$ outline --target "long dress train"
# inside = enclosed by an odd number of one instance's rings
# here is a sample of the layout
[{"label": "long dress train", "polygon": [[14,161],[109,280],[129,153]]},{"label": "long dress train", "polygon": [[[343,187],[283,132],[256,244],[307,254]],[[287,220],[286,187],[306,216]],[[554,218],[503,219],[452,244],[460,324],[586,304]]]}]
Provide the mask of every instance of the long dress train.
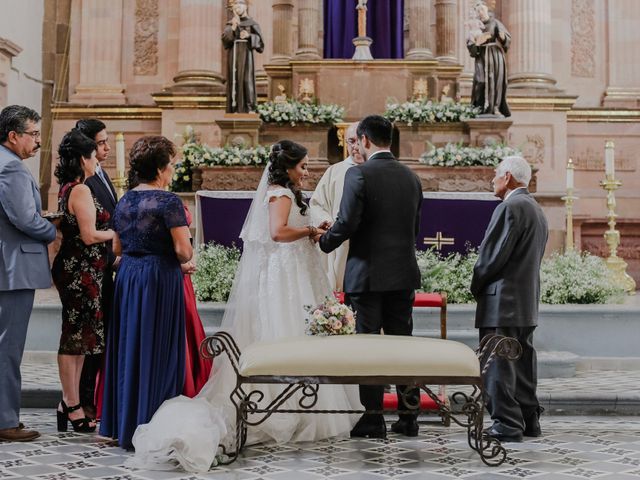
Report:
[{"label": "long dress train", "polygon": [[[306,238],[290,243],[278,243],[271,240],[267,230],[268,198],[285,195],[293,199],[287,225],[298,227],[309,225],[308,217],[301,214],[289,189],[280,188],[261,193],[259,187],[254,203],[256,214],[266,217],[258,221],[258,238],[253,238],[247,225],[252,217],[251,210],[243,230],[244,250],[223,322],[223,327],[228,327],[241,348],[257,341],[266,341],[304,335],[305,306],[319,303],[331,293],[327,274],[323,267],[319,250]],[[126,464],[134,467],[170,469],[178,464],[188,471],[196,472],[207,471],[214,461],[219,442],[230,447],[235,438],[235,411],[228,397],[236,384],[235,374],[226,358],[216,358],[212,376],[199,395],[192,400],[182,396],[166,401],[148,424],[139,426],[133,440],[137,455]],[[275,414],[261,425],[249,428],[248,444],[267,441],[284,442],[311,441],[348,434],[356,418],[350,415]],[[361,409],[356,386],[321,385],[316,409]],[[265,394],[265,404],[284,388],[279,385],[257,385]],[[296,396],[286,402],[283,408],[298,408]],[[266,183],[266,175],[260,185]]]}]

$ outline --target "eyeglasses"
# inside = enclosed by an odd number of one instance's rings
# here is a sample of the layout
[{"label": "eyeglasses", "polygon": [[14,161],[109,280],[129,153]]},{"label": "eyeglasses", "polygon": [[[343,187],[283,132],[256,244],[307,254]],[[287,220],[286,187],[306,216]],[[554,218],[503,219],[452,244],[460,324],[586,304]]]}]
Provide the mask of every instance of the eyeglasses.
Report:
[{"label": "eyeglasses", "polygon": [[31,136],[34,139],[40,138],[41,136],[41,132],[39,131],[27,131],[18,133],[22,134]]},{"label": "eyeglasses", "polygon": [[357,139],[355,138],[348,138],[347,141],[348,144],[351,145],[355,145],[357,143]]}]

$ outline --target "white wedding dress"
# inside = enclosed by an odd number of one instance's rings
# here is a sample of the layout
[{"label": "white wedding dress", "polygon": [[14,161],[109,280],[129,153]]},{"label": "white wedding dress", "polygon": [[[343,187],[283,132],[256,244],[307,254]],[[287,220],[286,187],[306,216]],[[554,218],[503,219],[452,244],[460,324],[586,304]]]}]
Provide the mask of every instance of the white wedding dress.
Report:
[{"label": "white wedding dress", "polygon": [[[241,349],[251,343],[305,335],[305,305],[316,305],[332,294],[319,249],[307,238],[288,243],[278,243],[271,240],[268,230],[268,203],[270,198],[286,195],[293,200],[287,224],[296,228],[309,225],[309,216],[301,214],[290,189],[267,187],[267,168],[264,174],[241,233],[244,243],[243,252],[221,328],[231,332]],[[179,465],[186,471],[201,472],[211,469],[220,443],[232,451],[235,440],[235,409],[228,398],[236,383],[236,377],[226,357],[216,357],[210,379],[198,396],[192,399],[182,396],[164,402],[149,423],[138,427],[133,438],[135,456],[127,462],[128,466],[151,469],[172,469]],[[358,417],[341,414],[286,414],[276,413],[259,426],[248,428],[248,444],[272,441],[279,443],[317,440],[348,434]],[[357,386],[320,385],[316,409],[360,409]],[[284,388],[280,385],[254,385],[265,393],[264,406]],[[299,396],[294,395],[281,408],[296,409]]]}]

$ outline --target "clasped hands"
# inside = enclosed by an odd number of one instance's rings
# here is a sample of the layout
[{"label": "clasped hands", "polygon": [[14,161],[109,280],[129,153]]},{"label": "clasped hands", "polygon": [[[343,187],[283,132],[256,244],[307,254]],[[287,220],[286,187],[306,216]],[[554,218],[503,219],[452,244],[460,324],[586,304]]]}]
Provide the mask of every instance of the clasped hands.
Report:
[{"label": "clasped hands", "polygon": [[331,227],[332,223],[328,221],[324,221],[316,227],[310,227],[310,231],[309,238],[315,243],[317,243],[322,235],[327,232],[327,230]]}]

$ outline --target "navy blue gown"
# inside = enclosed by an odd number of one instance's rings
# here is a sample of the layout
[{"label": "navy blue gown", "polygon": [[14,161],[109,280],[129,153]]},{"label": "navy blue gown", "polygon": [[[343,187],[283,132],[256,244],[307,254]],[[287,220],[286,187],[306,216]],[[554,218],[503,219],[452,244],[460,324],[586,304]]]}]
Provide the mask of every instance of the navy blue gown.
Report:
[{"label": "navy blue gown", "polygon": [[126,193],[116,206],[113,224],[122,245],[122,259],[116,275],[113,317],[108,334],[104,392],[100,434],[117,439],[123,448],[132,448],[132,437],[138,425],[148,422],[164,400],[180,395],[183,389],[185,368],[185,313],[183,280],[179,262],[174,251],[170,228],[187,225],[184,207],[179,197],[172,193],[158,190],[133,190]]}]

